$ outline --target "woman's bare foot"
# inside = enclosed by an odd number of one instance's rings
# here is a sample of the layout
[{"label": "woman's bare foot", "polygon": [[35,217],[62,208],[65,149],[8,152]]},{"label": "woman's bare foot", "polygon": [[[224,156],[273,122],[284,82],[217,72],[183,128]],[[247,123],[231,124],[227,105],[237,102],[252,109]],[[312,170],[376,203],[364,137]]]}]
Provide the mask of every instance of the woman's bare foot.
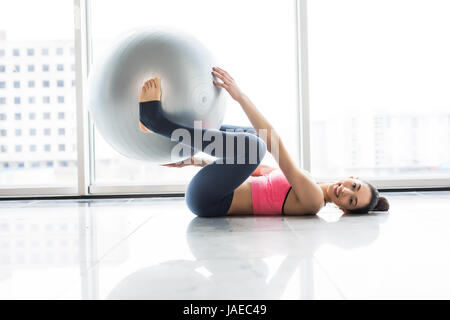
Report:
[{"label": "woman's bare foot", "polygon": [[159,76],[154,78],[152,78],[145,82],[142,88],[139,100],[139,102],[143,102],[156,100],[160,101],[161,97],[161,84]]},{"label": "woman's bare foot", "polygon": [[[160,101],[161,97],[161,84],[160,79],[159,77],[155,77],[145,82],[142,88],[141,93],[139,98],[139,102],[153,101],[155,100]],[[139,126],[141,131],[146,132],[153,132],[147,128],[139,121]]]}]

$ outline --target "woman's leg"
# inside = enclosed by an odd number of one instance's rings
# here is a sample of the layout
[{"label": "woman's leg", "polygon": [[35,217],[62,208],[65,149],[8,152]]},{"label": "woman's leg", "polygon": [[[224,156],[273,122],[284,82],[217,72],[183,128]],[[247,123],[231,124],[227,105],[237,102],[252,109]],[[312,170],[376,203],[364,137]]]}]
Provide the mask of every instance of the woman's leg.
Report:
[{"label": "woman's leg", "polygon": [[203,217],[217,217],[226,215],[231,205],[235,190],[250,176],[253,171],[257,168],[258,164],[251,165],[235,164],[218,164],[216,160],[201,169],[192,179],[189,184],[186,191],[186,201],[190,210],[197,215]]},{"label": "woman's leg", "polygon": [[[224,216],[230,207],[235,189],[243,183],[259,165],[265,155],[266,149],[264,141],[254,134],[246,132],[230,132],[213,129],[200,129],[183,125],[170,121],[163,115],[161,101],[155,101],[140,102],[140,121],[149,129],[168,138],[172,138],[172,132],[177,129],[186,129],[191,138],[182,137],[179,142],[190,147],[194,146],[197,151],[202,151],[218,158],[217,160],[204,167],[194,176],[187,189],[186,196],[188,207],[196,214],[203,217]],[[212,143],[204,137],[214,137],[215,144],[222,148],[221,152],[207,147]],[[201,135],[201,142],[197,146],[194,142],[194,137]],[[226,146],[231,142],[232,148]]]}]

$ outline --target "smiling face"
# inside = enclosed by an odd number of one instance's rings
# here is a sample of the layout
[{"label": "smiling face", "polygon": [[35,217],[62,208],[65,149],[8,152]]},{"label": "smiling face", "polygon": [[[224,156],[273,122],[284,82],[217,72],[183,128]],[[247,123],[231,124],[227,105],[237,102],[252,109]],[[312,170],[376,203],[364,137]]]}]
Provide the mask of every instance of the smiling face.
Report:
[{"label": "smiling face", "polygon": [[371,199],[371,191],[368,185],[358,179],[358,177],[355,178],[351,177],[341,180],[329,185],[327,189],[327,193],[332,202],[334,203],[342,210],[346,213],[348,213],[347,210],[353,210],[357,209],[362,208],[368,205]]}]

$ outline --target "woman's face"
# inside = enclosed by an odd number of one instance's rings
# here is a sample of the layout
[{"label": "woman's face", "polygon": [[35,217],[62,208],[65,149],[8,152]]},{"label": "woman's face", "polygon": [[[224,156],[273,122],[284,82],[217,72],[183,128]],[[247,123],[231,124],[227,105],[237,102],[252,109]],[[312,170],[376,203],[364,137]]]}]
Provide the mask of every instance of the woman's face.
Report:
[{"label": "woman's face", "polygon": [[353,210],[358,209],[364,207],[368,205],[370,201],[371,193],[369,186],[358,179],[358,177],[354,178],[351,175],[350,177],[329,185],[327,189],[328,194],[333,203],[334,203],[342,210],[346,213],[350,213],[346,210]]}]

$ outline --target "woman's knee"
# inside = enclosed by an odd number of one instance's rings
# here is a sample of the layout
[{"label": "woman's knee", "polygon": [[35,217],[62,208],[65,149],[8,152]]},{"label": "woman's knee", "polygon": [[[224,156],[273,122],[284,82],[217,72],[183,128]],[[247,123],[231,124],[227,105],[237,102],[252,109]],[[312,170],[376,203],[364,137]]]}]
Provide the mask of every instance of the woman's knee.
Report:
[{"label": "woman's knee", "polygon": [[205,205],[204,200],[201,199],[204,198],[199,191],[200,188],[193,183],[192,182],[189,184],[185,194],[186,201],[187,205],[191,212],[192,212],[198,216],[203,217],[207,215],[207,213],[205,209]]},{"label": "woman's knee", "polygon": [[218,212],[214,210],[209,206],[201,201],[199,197],[194,198],[186,196],[186,200],[188,207],[189,208],[191,212],[200,217],[214,217],[223,216],[227,213],[223,214]]}]

